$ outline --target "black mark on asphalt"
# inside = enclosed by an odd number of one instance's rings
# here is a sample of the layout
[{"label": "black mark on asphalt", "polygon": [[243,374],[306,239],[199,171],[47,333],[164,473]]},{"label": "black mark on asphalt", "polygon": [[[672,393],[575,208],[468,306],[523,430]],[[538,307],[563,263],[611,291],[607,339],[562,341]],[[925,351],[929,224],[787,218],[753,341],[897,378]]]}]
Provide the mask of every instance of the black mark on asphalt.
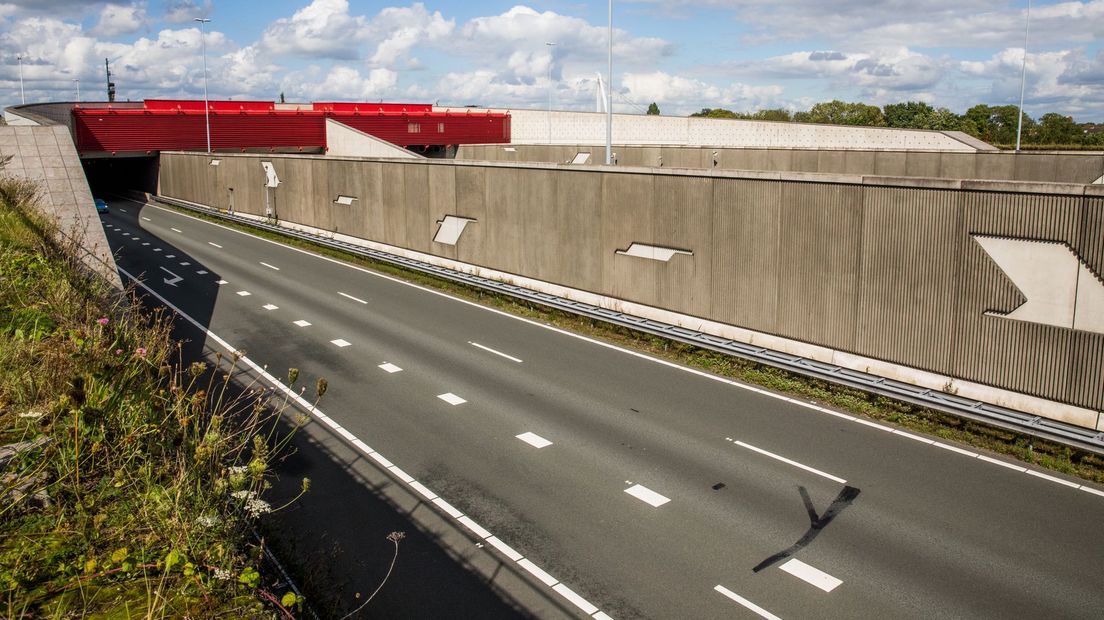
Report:
[{"label": "black mark on asphalt", "polygon": [[712,486],[713,491],[714,490],[719,490],[725,487],[725,483],[721,482],[718,483]]},{"label": "black mark on asphalt", "polygon": [[857,498],[861,491],[857,488],[845,486],[833,501],[823,515],[819,516],[805,487],[798,487],[810,520],[810,527],[802,537],[789,548],[767,558],[753,568],[753,572],[758,572],[775,564],[789,557],[812,542],[826,526]]}]

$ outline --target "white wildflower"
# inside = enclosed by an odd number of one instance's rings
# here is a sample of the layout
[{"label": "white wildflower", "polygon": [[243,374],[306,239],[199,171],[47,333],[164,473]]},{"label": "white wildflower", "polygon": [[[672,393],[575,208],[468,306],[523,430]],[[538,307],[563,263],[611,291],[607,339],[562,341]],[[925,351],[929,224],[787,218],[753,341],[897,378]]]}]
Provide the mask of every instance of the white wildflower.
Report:
[{"label": "white wildflower", "polygon": [[244,507],[245,512],[249,517],[254,518],[272,511],[271,505],[263,500],[253,498],[246,500]]},{"label": "white wildflower", "polygon": [[247,501],[255,497],[256,493],[251,490],[240,490],[242,491],[237,491],[231,494],[231,497]]},{"label": "white wildflower", "polygon": [[228,468],[231,475],[245,474],[249,471],[247,466],[232,466]]},{"label": "white wildflower", "polygon": [[196,523],[204,527],[212,527],[218,524],[220,521],[219,517],[215,516],[201,516],[197,518]]},{"label": "white wildflower", "polygon": [[22,418],[37,419],[43,417],[44,413],[40,411],[30,411],[18,414],[18,418]]},{"label": "white wildflower", "polygon": [[228,570],[221,568],[215,568],[213,572],[213,578],[221,580],[231,580],[232,574]]}]

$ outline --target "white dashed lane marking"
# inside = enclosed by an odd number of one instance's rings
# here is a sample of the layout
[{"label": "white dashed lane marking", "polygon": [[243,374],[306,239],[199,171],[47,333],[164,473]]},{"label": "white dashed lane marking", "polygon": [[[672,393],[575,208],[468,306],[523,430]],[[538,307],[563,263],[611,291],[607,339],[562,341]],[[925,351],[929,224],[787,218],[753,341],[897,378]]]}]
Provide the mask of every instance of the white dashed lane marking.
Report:
[{"label": "white dashed lane marking", "polygon": [[454,406],[462,404],[467,402],[466,400],[450,392],[449,393],[441,394],[436,397]]},{"label": "white dashed lane marking", "polygon": [[348,347],[352,344],[343,339],[337,339],[330,342],[340,348]]},{"label": "white dashed lane marking", "polygon": [[516,436],[516,438],[521,440],[539,449],[551,445],[554,443],[532,432],[526,432]]},{"label": "white dashed lane marking", "polygon": [[243,290],[237,292],[237,295],[242,296],[250,296],[251,294],[250,292]]},{"label": "white dashed lane marking", "polygon": [[654,507],[658,507],[669,502],[670,499],[656,492],[641,485],[637,484],[623,491]]},{"label": "white dashed lane marking", "polygon": [[208,271],[204,270],[200,270],[196,272],[198,276],[199,275],[207,275],[208,273]]},{"label": "white dashed lane marking", "polygon": [[369,302],[366,301],[339,291],[338,294],[349,299],[365,305]]},{"label": "white dashed lane marking", "polygon": [[221,249],[224,247],[214,242],[208,242],[208,244],[214,247]]},{"label": "white dashed lane marking", "polygon": [[176,228],[170,228],[170,230],[171,230],[178,233],[182,233],[182,231]]},{"label": "white dashed lane marking", "polygon": [[179,262],[180,266],[189,266],[192,264],[189,262],[185,261],[183,262]]},{"label": "white dashed lane marking", "polygon": [[518,363],[522,363],[521,359],[514,357],[478,343],[470,341],[468,341],[468,344],[485,351],[512,361]]},{"label": "white dashed lane marking", "polygon": [[755,604],[750,601],[720,585],[716,585],[714,590],[743,606],[763,618],[770,620],[781,620],[781,619]]},{"label": "white dashed lane marking", "polygon": [[123,213],[129,213],[124,209],[120,209],[122,208],[118,209]]},{"label": "white dashed lane marking", "polygon": [[269,310],[269,311],[278,309],[278,306],[271,304],[267,304],[263,306],[262,306],[265,310]]},{"label": "white dashed lane marking", "polygon": [[169,259],[172,259],[177,257],[173,254],[167,254],[165,257]]},{"label": "white dashed lane marking", "polygon": [[145,221],[151,221],[150,218],[143,216],[140,218]]},{"label": "white dashed lane marking", "polygon": [[148,242],[144,242],[143,241],[142,246],[148,246],[151,244]]},{"label": "white dashed lane marking", "polygon": [[734,441],[735,444],[768,457],[826,478],[842,484],[846,484],[846,480],[805,465],[792,460],[740,441]]},{"label": "white dashed lane marking", "polygon": [[295,323],[294,324],[299,327],[306,327],[311,325],[311,323],[305,320],[297,320],[293,322]]},{"label": "white dashed lane marking", "polygon": [[277,267],[270,264],[264,262],[260,262],[261,265],[271,269],[274,270],[278,271],[281,270]]},{"label": "white dashed lane marking", "polygon": [[228,283],[228,281],[221,279],[215,282],[219,285],[224,285]]},{"label": "white dashed lane marking", "polygon": [[154,248],[153,251],[156,252],[161,252],[164,251],[160,248]]},{"label": "white dashed lane marking", "polygon": [[801,579],[806,582],[817,587],[826,592],[830,592],[840,585],[842,581],[826,573],[795,558],[792,558],[778,568]]},{"label": "white dashed lane marking", "polygon": [[402,368],[388,362],[384,362],[377,367],[389,373],[396,373],[402,371]]}]

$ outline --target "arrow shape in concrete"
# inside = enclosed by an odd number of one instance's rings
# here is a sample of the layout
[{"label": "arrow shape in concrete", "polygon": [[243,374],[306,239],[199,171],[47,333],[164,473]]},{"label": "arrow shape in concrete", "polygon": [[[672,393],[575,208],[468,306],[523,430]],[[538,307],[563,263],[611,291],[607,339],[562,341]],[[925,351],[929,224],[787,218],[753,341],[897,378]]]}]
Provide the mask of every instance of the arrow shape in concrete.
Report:
[{"label": "arrow shape in concrete", "polygon": [[991,316],[1093,332],[1104,333],[1104,285],[1070,246],[1063,242],[1016,239],[981,235],[971,235],[1027,300],[1009,313],[986,312]]}]

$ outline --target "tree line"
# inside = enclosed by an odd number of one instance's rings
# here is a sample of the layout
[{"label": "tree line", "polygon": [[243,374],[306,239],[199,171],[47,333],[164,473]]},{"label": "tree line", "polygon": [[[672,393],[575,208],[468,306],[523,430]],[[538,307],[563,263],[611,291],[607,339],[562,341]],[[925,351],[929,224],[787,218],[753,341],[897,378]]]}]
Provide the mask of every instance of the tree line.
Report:
[{"label": "tree line", "polygon": [[[791,112],[780,108],[741,113],[719,108],[705,108],[690,116],[701,117],[897,128],[953,131],[961,131],[991,144],[1003,146],[1015,145],[1019,111],[1016,105],[992,106],[981,104],[971,107],[963,114],[957,114],[946,108],[934,108],[927,103],[912,101],[878,106],[834,100],[816,104],[806,111]],[[1024,112],[1022,121],[1021,144],[1029,146],[1104,148],[1104,125],[1091,123],[1076,123],[1072,117],[1052,112],[1044,114],[1037,120]]]}]

